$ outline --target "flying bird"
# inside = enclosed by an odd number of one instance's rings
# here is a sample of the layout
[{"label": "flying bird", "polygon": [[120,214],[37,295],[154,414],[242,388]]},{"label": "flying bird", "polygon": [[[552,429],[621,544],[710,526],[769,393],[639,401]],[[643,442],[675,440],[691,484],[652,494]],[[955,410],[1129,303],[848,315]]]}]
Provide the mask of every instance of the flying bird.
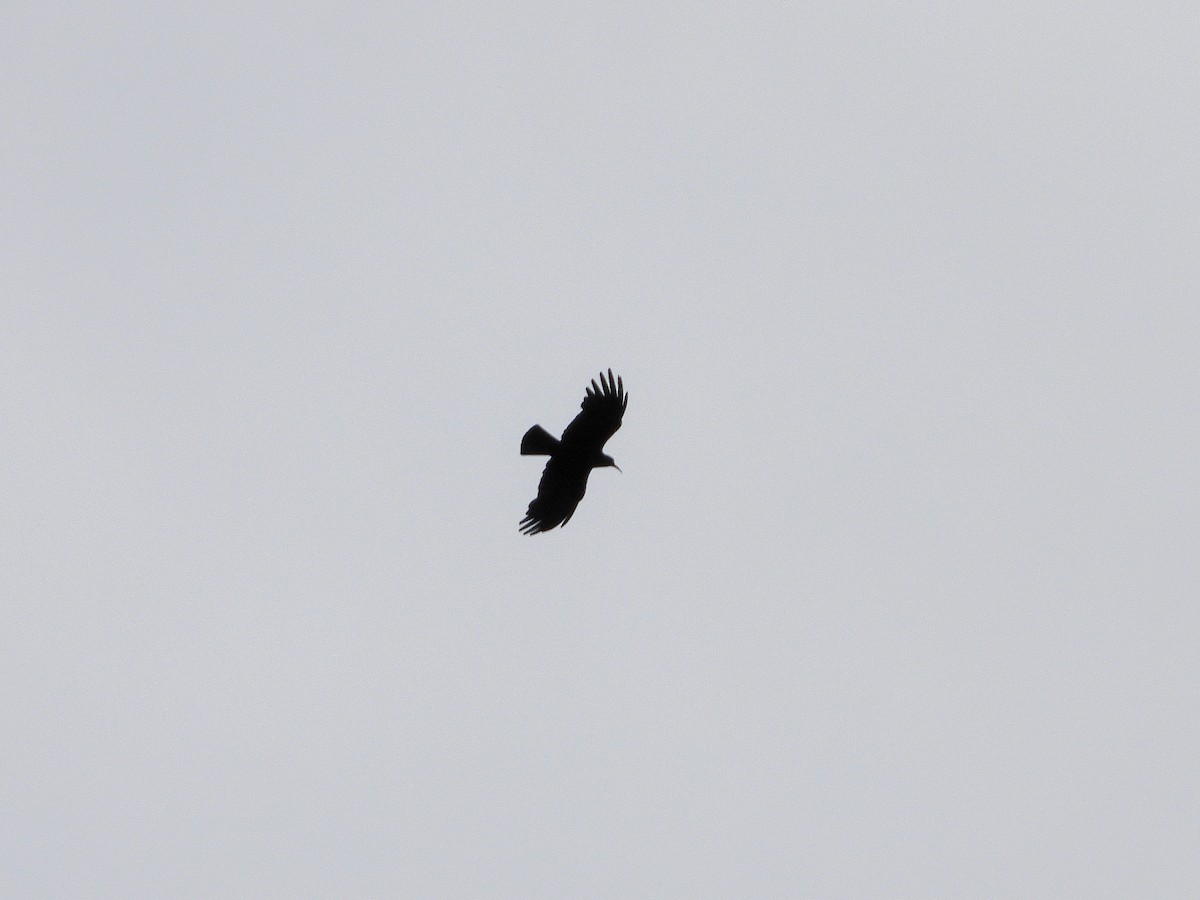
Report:
[{"label": "flying bird", "polygon": [[628,401],[621,379],[609,369],[607,381],[601,372],[599,386],[593,378],[581,406],[581,411],[557,439],[539,425],[534,425],[523,436],[520,447],[521,455],[549,455],[539,484],[537,497],[530,504],[519,529],[526,534],[536,534],[568,523],[585,493],[588,477],[592,469],[609,466],[619,469],[612,458],[602,452],[605,443],[620,427]]}]

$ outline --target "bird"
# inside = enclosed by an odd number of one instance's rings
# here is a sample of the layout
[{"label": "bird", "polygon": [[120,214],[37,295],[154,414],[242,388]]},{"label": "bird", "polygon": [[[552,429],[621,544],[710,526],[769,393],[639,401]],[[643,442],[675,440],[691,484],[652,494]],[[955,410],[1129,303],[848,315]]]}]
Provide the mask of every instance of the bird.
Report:
[{"label": "bird", "polygon": [[595,468],[612,467],[621,471],[611,456],[602,452],[605,443],[620,427],[629,400],[620,377],[614,378],[611,367],[606,376],[601,372],[599,386],[593,378],[581,404],[581,411],[557,439],[539,425],[532,426],[523,436],[520,446],[521,455],[549,456],[539,483],[537,497],[529,504],[527,513],[520,523],[521,532],[528,535],[537,534],[568,523],[584,495],[591,470]]}]

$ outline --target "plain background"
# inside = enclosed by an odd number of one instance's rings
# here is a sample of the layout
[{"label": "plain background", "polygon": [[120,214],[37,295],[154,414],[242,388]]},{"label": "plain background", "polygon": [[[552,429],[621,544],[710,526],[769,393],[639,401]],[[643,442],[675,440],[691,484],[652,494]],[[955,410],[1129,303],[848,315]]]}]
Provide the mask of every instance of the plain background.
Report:
[{"label": "plain background", "polygon": [[[398,3],[8,4],[0,15],[2,87],[0,629],[0,894],[11,897],[1187,897],[1200,890],[1200,617],[1196,571],[1200,37],[1192,4],[1041,3]],[[607,446],[625,472],[599,471],[569,527],[530,539],[516,531],[541,471],[516,445],[535,421],[558,433],[577,411],[587,381],[611,365],[632,394],[624,427]]]}]

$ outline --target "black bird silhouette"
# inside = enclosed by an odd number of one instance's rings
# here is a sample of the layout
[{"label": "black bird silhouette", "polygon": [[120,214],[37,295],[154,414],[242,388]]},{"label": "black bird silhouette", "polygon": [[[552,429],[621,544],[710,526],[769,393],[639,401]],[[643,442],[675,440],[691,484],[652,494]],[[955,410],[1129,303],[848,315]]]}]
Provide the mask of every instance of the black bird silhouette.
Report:
[{"label": "black bird silhouette", "polygon": [[537,497],[530,504],[519,529],[525,534],[537,534],[567,523],[585,494],[588,476],[593,468],[612,466],[619,469],[611,457],[602,452],[604,444],[620,427],[628,399],[619,376],[616,380],[609,368],[607,382],[602,372],[599,386],[593,378],[581,406],[581,411],[564,431],[561,440],[555,438],[539,425],[532,426],[522,438],[520,449],[522,455],[546,455],[550,457],[545,467],[539,484]]}]

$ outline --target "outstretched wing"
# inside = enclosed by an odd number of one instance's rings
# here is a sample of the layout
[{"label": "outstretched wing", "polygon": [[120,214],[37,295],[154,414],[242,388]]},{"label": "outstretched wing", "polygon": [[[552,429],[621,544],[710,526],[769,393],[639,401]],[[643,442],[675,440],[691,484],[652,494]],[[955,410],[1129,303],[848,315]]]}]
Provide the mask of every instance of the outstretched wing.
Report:
[{"label": "outstretched wing", "polygon": [[566,523],[571,517],[585,493],[587,480],[590,469],[565,456],[552,457],[545,466],[539,485],[537,497],[529,505],[527,513],[520,523],[520,530],[526,534],[536,534]]},{"label": "outstretched wing", "polygon": [[562,443],[577,448],[593,448],[598,452],[620,426],[628,401],[628,395],[624,392],[622,379],[615,378],[609,368],[607,382],[602,372],[598,386],[594,378],[581,405],[581,411],[562,433]]}]

